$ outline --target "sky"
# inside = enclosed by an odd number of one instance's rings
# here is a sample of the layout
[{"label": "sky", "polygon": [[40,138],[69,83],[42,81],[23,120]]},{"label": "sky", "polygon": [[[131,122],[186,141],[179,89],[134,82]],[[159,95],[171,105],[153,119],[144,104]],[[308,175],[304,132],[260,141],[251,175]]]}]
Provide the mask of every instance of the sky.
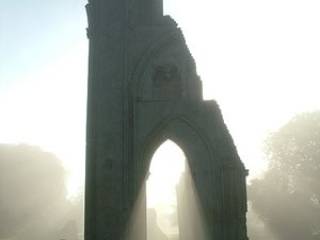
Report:
[{"label": "sky", "polygon": [[[201,0],[165,0],[165,13],[173,16],[183,31],[188,45],[196,61],[198,72],[202,80],[205,99],[215,99],[219,103],[226,123],[233,137],[241,158],[250,172],[250,178],[259,177],[267,165],[262,152],[264,140],[271,132],[275,131],[296,114],[302,112],[320,110],[319,82],[320,78],[320,2],[316,0],[227,0],[223,1]],[[86,0],[19,0],[1,2],[0,21],[0,143],[29,144],[41,146],[45,150],[55,153],[63,162],[69,173],[68,189],[71,196],[81,191],[84,177],[84,159],[88,41],[86,35],[87,20],[84,7]]]}]

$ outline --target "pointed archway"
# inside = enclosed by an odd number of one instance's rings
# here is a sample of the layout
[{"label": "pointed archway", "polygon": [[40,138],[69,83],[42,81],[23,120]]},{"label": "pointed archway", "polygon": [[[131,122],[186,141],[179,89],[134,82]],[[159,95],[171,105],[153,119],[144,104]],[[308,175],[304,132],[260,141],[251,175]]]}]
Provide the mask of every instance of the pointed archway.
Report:
[{"label": "pointed archway", "polygon": [[167,140],[156,150],[152,158],[149,170],[149,174],[147,180],[146,199],[147,197],[147,240],[160,239],[179,239],[179,231],[176,188],[182,175],[185,171],[185,155],[183,151],[180,147],[170,140]]},{"label": "pointed archway", "polygon": [[[247,240],[246,227],[246,189],[245,178],[247,173],[237,153],[234,143],[224,122],[218,104],[214,101],[204,101],[202,97],[202,85],[196,70],[195,62],[187,46],[181,31],[170,17],[162,15],[162,1],[154,0],[136,1],[94,0],[87,5],[89,23],[88,34],[90,38],[87,127],[85,222],[85,239],[90,240],[101,240],[106,239],[123,240],[127,234],[129,239],[146,240],[146,207],[145,184],[152,156],[157,148],[168,139],[174,141],[184,152],[187,158],[191,176],[200,208],[203,212],[202,217],[207,234],[203,240],[211,239],[228,240]],[[128,235],[131,216],[139,216],[132,229],[134,233]]]}]

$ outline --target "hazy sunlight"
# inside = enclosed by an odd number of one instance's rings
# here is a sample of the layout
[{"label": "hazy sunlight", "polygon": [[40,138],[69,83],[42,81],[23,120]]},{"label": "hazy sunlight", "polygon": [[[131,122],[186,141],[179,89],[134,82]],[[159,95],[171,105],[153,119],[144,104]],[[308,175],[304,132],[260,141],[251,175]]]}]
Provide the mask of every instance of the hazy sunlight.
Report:
[{"label": "hazy sunlight", "polygon": [[176,186],[179,181],[181,175],[184,171],[185,167],[185,156],[182,150],[172,141],[168,140],[159,147],[152,158],[150,169],[150,174],[147,181],[147,207],[156,209],[158,223],[161,229],[168,235],[177,234],[178,230],[177,226],[172,226],[170,223],[170,219],[177,218],[177,213]]}]

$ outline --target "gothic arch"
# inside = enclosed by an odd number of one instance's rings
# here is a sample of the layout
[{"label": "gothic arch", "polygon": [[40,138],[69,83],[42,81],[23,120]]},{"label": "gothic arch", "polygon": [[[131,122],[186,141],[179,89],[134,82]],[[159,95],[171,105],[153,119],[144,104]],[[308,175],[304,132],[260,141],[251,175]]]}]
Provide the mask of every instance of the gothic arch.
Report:
[{"label": "gothic arch", "polygon": [[[211,148],[209,140],[198,126],[190,120],[182,116],[177,117],[173,117],[165,119],[152,129],[146,138],[144,144],[142,144],[141,153],[141,159],[148,161],[150,161],[154,153],[162,143],[169,139],[176,143],[185,153],[187,158],[192,157],[192,153],[188,150],[188,143],[191,139],[193,140],[197,139],[199,143],[199,147],[205,150],[210,160],[214,162],[212,147]],[[181,136],[182,132],[189,135],[185,136]],[[178,128],[174,128],[178,126]]]},{"label": "gothic arch", "polygon": [[[86,185],[86,239],[95,240],[107,239],[122,240],[139,191],[143,186],[151,155],[157,146],[167,138],[173,140],[184,150],[189,162],[210,230],[210,239],[233,240],[246,240],[246,188],[245,179],[246,173],[227,128],[224,123],[219,106],[213,101],[203,101],[201,82],[197,74],[194,60],[186,45],[182,32],[170,17],[160,16],[161,6],[153,4],[161,4],[161,0],[147,1],[148,4],[134,4],[130,12],[126,1],[112,0],[104,1],[89,1],[88,10],[89,24],[88,35],[90,39],[87,118]],[[131,238],[135,240],[146,240],[145,235],[138,230]],[[142,212],[140,220],[136,225],[141,229],[145,228],[145,219]],[[151,19],[152,21],[137,22],[132,14],[141,13],[142,20]]]},{"label": "gothic arch", "polygon": [[[200,128],[195,123],[182,116],[165,119],[149,132],[151,133],[144,139],[144,144],[141,145],[139,156],[139,161],[136,166],[136,170],[141,177],[136,184],[137,187],[142,186],[145,180],[149,170],[151,160],[154,153],[163,142],[169,139],[178,145],[182,149],[186,156],[193,180],[196,187],[196,190],[201,203],[201,208],[206,210],[202,212],[207,224],[212,223],[215,218],[220,219],[220,217],[222,206],[222,181],[220,173],[221,165],[219,159],[215,159],[212,145]],[[220,229],[218,224],[215,226],[211,226],[212,233],[207,235],[215,234],[218,238]],[[214,188],[212,190],[208,191],[206,190],[211,188]],[[143,169],[143,173],[140,173],[141,169]]]}]

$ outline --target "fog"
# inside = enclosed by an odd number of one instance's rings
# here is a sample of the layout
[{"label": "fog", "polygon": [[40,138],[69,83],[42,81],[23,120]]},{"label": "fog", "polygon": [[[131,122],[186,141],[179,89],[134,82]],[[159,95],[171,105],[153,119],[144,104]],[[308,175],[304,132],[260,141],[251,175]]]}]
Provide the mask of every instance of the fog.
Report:
[{"label": "fog", "polygon": [[248,187],[248,196],[254,210],[268,229],[273,233],[274,239],[319,239],[320,235],[320,188],[319,184],[320,172],[320,153],[319,149],[320,139],[320,111],[315,112],[302,113],[296,116],[276,132],[270,135],[266,142],[265,151],[269,160],[269,166],[262,178],[253,180]]},{"label": "fog", "polygon": [[75,240],[80,239],[83,228],[82,223],[83,219],[82,200],[80,197],[71,201],[67,200],[66,181],[66,172],[62,165],[61,161],[51,153],[45,152],[38,147],[23,145],[2,145],[0,147],[0,185],[0,239],[13,239],[17,240],[46,239],[50,240],[65,239]]},{"label": "fog", "polygon": [[[269,240],[320,239],[320,196],[319,187],[320,131],[319,120],[320,99],[319,95],[320,65],[320,3],[315,0],[241,1],[197,1],[165,0],[165,11],[176,19],[184,32],[203,82],[205,98],[217,100],[221,107],[224,118],[237,147],[241,158],[249,170],[248,191],[248,230],[250,239]],[[62,0],[52,1],[23,0],[2,2],[0,18],[0,177],[0,240],[79,239],[83,239],[83,199],[87,56],[85,0]],[[171,218],[177,213],[172,212],[165,221],[174,222]]]},{"label": "fog", "polygon": [[[265,153],[269,161],[268,168],[261,177],[251,181],[248,186],[248,199],[249,211],[247,215],[249,236],[251,239],[270,240],[284,240],[319,239],[320,235],[320,178],[320,111],[299,114],[267,138],[265,142]],[[36,146],[1,144],[0,149],[0,223],[0,239],[13,240],[62,239],[79,240],[83,239],[83,195],[81,194],[76,198],[68,199],[66,188],[66,173],[61,161],[54,154],[46,152]],[[158,201],[158,205],[154,203],[156,210],[150,207],[148,218],[149,226],[149,236],[156,236],[160,239],[178,239],[176,234],[171,234],[178,231],[177,212],[177,202],[164,201],[153,199],[153,201]],[[171,223],[171,227],[165,226],[163,222]],[[171,188],[175,189],[177,182],[175,182]],[[163,214],[170,209],[170,214]],[[174,193],[169,189],[169,195]]]},{"label": "fog", "polygon": [[[247,215],[249,236],[253,239],[269,240],[320,239],[320,194],[319,190],[320,164],[320,112],[301,113],[267,138],[265,142],[265,153],[269,161],[268,168],[262,177],[250,181],[248,188],[248,197],[249,211]],[[15,145],[1,144],[0,149],[0,199],[0,239],[32,240],[41,239],[70,239],[74,240],[83,238],[83,194],[71,200],[67,198],[66,183],[66,171],[57,157],[51,153],[46,152],[37,147],[25,145]],[[160,223],[166,221],[172,224],[171,229],[178,230],[177,217],[177,204],[173,209],[170,201],[162,201],[162,209],[159,204],[155,204],[157,211],[150,207],[148,220],[150,229],[163,237],[158,239],[177,239],[177,235],[166,232],[169,228]],[[169,206],[171,213],[166,215]],[[171,188],[177,187],[175,182]],[[160,218],[155,215],[163,214]]]}]

